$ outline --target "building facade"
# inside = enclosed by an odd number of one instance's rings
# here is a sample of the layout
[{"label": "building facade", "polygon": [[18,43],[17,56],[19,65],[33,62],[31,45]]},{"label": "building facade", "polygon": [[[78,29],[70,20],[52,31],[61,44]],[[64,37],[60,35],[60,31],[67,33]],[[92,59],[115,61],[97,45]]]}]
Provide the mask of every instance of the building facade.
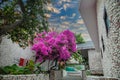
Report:
[{"label": "building facade", "polygon": [[81,15],[83,18],[87,28],[88,28],[88,32],[89,32],[92,39],[94,43],[96,49],[100,54],[101,52],[101,56],[102,64],[103,68],[104,76],[109,77],[113,77],[120,78],[120,0],[81,0],[80,5],[80,11]]},{"label": "building facade", "polygon": [[99,38],[100,46],[102,50],[101,52],[102,56],[103,66],[104,75],[107,76],[116,77],[120,77],[120,0],[98,0],[97,7],[97,11],[98,17],[97,15],[98,24]]}]

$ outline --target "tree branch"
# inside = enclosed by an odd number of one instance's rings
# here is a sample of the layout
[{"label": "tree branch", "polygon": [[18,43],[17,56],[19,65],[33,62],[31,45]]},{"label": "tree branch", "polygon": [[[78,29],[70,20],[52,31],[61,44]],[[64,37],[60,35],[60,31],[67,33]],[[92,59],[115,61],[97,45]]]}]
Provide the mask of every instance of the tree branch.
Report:
[{"label": "tree branch", "polygon": [[22,12],[25,13],[25,9],[24,4],[22,0],[18,0],[18,3],[20,7]]},{"label": "tree branch", "polygon": [[16,28],[17,26],[18,28],[18,24],[19,25],[23,22],[23,18],[22,20],[17,21],[14,23],[10,25],[7,25],[0,27],[0,36],[6,33],[7,32],[8,32]]}]

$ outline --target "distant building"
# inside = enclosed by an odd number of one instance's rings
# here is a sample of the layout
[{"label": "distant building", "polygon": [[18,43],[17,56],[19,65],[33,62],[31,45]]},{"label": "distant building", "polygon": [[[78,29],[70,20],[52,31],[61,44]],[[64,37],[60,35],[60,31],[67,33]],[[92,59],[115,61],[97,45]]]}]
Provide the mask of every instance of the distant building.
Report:
[{"label": "distant building", "polygon": [[86,67],[90,70],[91,74],[96,75],[103,75],[103,71],[101,59],[101,54],[95,50],[95,49],[94,45],[92,41],[86,41],[86,42],[81,44],[77,44],[77,49],[81,51],[81,55],[86,59],[88,60],[88,67]]},{"label": "distant building", "polygon": [[80,10],[81,16],[82,16],[89,33],[95,46],[96,51],[101,55],[102,64],[103,68],[104,76],[111,77],[113,77],[120,78],[120,0],[81,0],[80,5]]},{"label": "distant building", "polygon": [[89,58],[88,53],[90,50],[95,50],[95,49],[94,45],[92,41],[86,41],[86,42],[81,44],[77,44],[77,50],[80,50],[81,52],[82,57],[85,57],[83,58],[88,59]]}]

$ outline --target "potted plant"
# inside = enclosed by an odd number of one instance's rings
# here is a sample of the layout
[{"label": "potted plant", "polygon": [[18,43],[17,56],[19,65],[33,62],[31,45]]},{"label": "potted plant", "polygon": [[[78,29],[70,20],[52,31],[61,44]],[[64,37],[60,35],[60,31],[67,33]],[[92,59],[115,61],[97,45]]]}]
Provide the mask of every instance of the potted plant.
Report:
[{"label": "potted plant", "polygon": [[65,63],[77,49],[76,48],[76,40],[74,34],[75,33],[73,33],[69,30],[65,30],[59,33],[54,31],[48,32],[44,32],[37,34],[35,38],[34,39],[33,43],[32,50],[34,50],[36,55],[36,61],[41,62],[41,63],[46,61],[47,60],[52,61],[53,65],[54,64],[53,66],[49,66],[49,71],[52,70],[59,70],[63,67]]}]

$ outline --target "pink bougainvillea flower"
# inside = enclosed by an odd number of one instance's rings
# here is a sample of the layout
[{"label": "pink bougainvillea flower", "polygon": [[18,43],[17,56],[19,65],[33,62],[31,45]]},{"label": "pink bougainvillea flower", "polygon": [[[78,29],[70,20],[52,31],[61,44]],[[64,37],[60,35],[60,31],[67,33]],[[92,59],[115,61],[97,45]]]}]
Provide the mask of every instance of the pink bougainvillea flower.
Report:
[{"label": "pink bougainvillea flower", "polygon": [[76,52],[77,49],[76,48],[75,38],[74,33],[73,34],[70,30],[66,30],[60,33],[54,32],[56,31],[50,32],[44,32],[37,34],[35,38],[34,39],[33,43],[34,43],[32,47],[32,51],[33,49],[36,53],[37,61],[42,62],[40,61],[49,60],[55,60],[64,61],[68,60],[73,52]]},{"label": "pink bougainvillea flower", "polygon": [[66,47],[62,47],[60,53],[60,58],[58,59],[63,60],[68,60],[70,57],[70,53],[67,49]]}]

